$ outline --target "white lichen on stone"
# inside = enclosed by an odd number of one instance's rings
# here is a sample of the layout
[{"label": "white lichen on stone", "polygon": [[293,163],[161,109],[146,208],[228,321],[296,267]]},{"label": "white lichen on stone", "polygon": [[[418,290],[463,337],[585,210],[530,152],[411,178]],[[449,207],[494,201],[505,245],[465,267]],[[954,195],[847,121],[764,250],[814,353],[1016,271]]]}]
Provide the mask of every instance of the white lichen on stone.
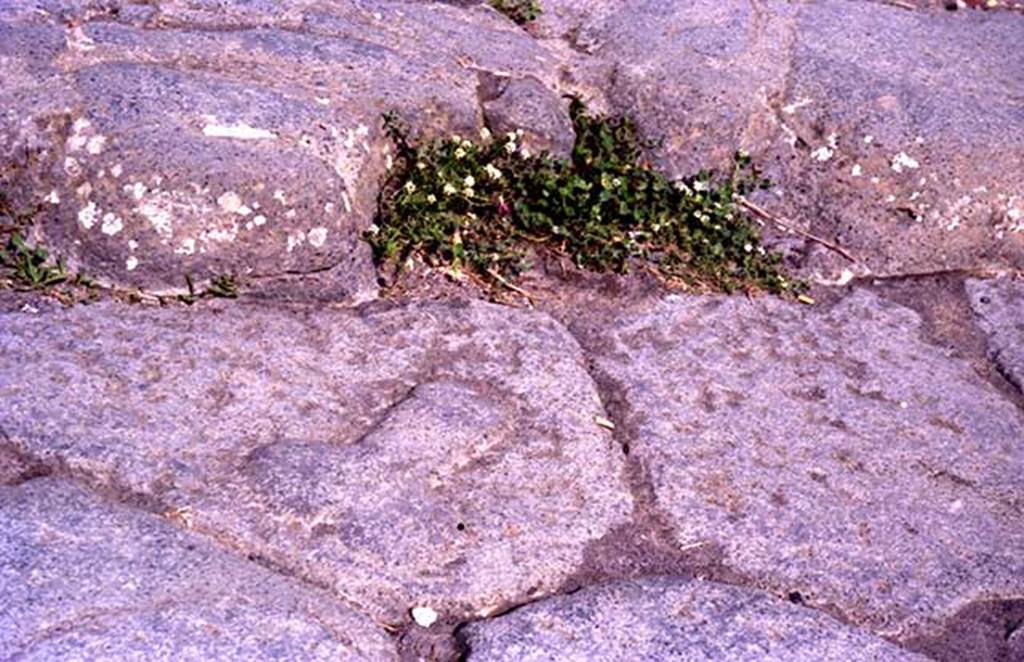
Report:
[{"label": "white lichen on stone", "polygon": [[136,256],[130,255],[125,262],[125,267],[127,271],[131,271],[135,269],[138,265],[138,260]]},{"label": "white lichen on stone", "polygon": [[906,169],[917,169],[919,165],[918,161],[914,159],[904,152],[900,152],[893,157],[891,164],[891,169],[896,172],[899,173]]},{"label": "white lichen on stone", "polygon": [[273,195],[273,199],[279,202],[283,206],[287,206],[288,203],[283,190],[277,189]]},{"label": "white lichen on stone", "polygon": [[287,235],[287,252],[291,252],[305,241],[305,233],[301,231]]},{"label": "white lichen on stone", "polygon": [[115,178],[119,178],[123,172],[123,165],[119,163],[114,165],[111,169],[111,175]]},{"label": "white lichen on stone", "polygon": [[145,184],[141,182],[136,182],[133,184],[127,184],[123,186],[122,190],[127,193],[131,194],[135,200],[140,201],[144,196],[148,190]]},{"label": "white lichen on stone", "polygon": [[64,163],[64,173],[70,177],[79,177],[82,173],[81,167],[76,159],[72,157],[66,157]]},{"label": "white lichen on stone", "polygon": [[237,213],[243,206],[242,201],[238,194],[232,191],[229,191],[224,193],[217,198],[217,203],[221,210],[227,213]]},{"label": "white lichen on stone", "polygon": [[105,136],[101,135],[95,135],[88,139],[86,146],[86,151],[92,155],[99,155],[103,150],[107,140]]},{"label": "white lichen on stone", "polygon": [[858,177],[862,176],[863,172],[862,168],[859,164],[855,164],[851,170],[851,177]]},{"label": "white lichen on stone", "polygon": [[310,230],[307,235],[310,245],[316,248],[320,248],[325,244],[328,233],[327,228],[321,227],[317,227]]},{"label": "white lichen on stone", "polygon": [[122,219],[118,216],[108,211],[103,217],[101,231],[108,236],[113,236],[120,232],[124,227]]},{"label": "white lichen on stone", "polygon": [[196,250],[196,240],[190,237],[183,240],[178,248],[173,251],[177,254],[188,255],[193,255]]},{"label": "white lichen on stone", "polygon": [[200,240],[205,243],[213,242],[222,243],[228,243],[234,241],[237,237],[240,227],[236,224],[232,224],[229,228],[215,228],[203,231],[200,236]]},{"label": "white lichen on stone", "polygon": [[810,154],[812,158],[820,162],[826,162],[832,158],[835,151],[827,146],[822,146]]},{"label": "white lichen on stone", "polygon": [[89,139],[86,133],[91,126],[91,122],[85,118],[78,118],[72,125],[72,130],[67,142],[68,151],[75,152],[80,150],[85,147]]},{"label": "white lichen on stone", "polygon": [[79,222],[85,230],[89,230],[94,226],[99,216],[100,211],[95,202],[90,201],[86,206],[79,210],[77,217]]},{"label": "white lichen on stone", "polygon": [[60,204],[60,197],[58,191],[54,189],[43,199],[53,205],[56,205]]},{"label": "white lichen on stone", "polygon": [[147,200],[138,209],[139,213],[148,220],[155,231],[164,238],[170,238],[173,233],[173,216],[170,210],[169,205],[170,201],[161,195]]}]

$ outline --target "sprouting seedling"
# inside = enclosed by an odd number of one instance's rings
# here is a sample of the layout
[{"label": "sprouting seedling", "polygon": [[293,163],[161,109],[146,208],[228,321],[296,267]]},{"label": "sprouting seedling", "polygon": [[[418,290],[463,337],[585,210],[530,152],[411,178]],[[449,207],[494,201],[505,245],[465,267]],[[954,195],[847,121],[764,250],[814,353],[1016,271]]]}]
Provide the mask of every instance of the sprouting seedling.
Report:
[{"label": "sprouting seedling", "polygon": [[61,259],[57,258],[51,262],[49,252],[43,248],[30,246],[17,231],[10,238],[4,248],[0,250],[0,264],[9,271],[9,277],[20,286],[30,289],[44,289],[65,282],[69,277]]}]

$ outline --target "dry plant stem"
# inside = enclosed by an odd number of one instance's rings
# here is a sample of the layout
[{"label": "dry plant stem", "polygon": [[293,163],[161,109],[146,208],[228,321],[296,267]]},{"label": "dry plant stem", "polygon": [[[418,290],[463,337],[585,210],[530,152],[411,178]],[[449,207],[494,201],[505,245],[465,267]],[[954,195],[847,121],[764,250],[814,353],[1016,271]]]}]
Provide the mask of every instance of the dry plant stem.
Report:
[{"label": "dry plant stem", "polygon": [[534,303],[534,296],[527,291],[513,284],[492,269],[487,270],[488,275],[493,278],[502,285],[510,290],[523,296],[530,301],[531,307]]},{"label": "dry plant stem", "polygon": [[738,196],[736,200],[740,205],[764,219],[770,221],[782,230],[795,233],[819,244],[839,254],[848,260],[855,263],[859,261],[846,250],[834,243],[808,232],[792,226],[787,220],[771,213],[757,205],[742,197]]},{"label": "dry plant stem", "polygon": [[897,7],[909,10],[914,10],[918,9],[918,7],[908,2],[904,2],[900,0],[882,0],[887,4]]}]

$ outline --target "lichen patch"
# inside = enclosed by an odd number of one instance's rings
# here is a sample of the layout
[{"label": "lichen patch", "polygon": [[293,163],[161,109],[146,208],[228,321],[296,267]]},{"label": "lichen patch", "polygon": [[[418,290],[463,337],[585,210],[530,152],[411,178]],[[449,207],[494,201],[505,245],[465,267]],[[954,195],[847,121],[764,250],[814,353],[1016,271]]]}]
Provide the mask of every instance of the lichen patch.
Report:
[{"label": "lichen patch", "polygon": [[100,211],[95,202],[90,201],[86,206],[80,209],[77,215],[78,221],[84,229],[89,230],[93,227],[96,222],[99,215]]}]

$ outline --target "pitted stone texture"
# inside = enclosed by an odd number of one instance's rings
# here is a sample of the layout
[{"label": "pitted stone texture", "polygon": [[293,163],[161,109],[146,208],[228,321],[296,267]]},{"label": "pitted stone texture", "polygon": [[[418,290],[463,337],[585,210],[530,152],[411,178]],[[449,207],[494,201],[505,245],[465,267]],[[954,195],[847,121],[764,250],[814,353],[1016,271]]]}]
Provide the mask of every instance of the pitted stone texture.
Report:
[{"label": "pitted stone texture", "polygon": [[875,636],[840,623],[823,614],[775,599],[759,591],[705,582],[658,578],[641,581],[606,585],[544,600],[491,620],[469,625],[463,631],[469,660],[517,662],[615,660],[703,661],[718,662],[747,660],[776,661],[839,662],[922,661],[928,658],[905,651]]},{"label": "pitted stone texture", "polygon": [[1020,390],[1024,391],[1024,279],[1003,278],[987,280],[968,280],[966,285],[971,304],[981,326],[988,335],[989,356],[1003,376]]},{"label": "pitted stone texture", "polygon": [[380,626],[323,593],[259,567],[243,557],[232,555],[156,516],[104,502],[72,482],[43,478],[16,488],[0,488],[0,646],[4,659],[31,660],[78,659],[164,659],[187,660],[235,659],[397,660],[394,644]]},{"label": "pitted stone texture", "polygon": [[623,456],[608,432],[595,422],[604,412],[573,337],[547,316],[482,303],[317,311],[241,306],[153,309],[105,304],[52,313],[4,315],[0,323],[0,424],[15,447],[30,456],[184,516],[199,530],[333,589],[393,624],[404,622],[411,607],[428,605],[447,619],[484,614],[558,588],[577,567],[588,544],[628,520],[633,501],[623,481]]},{"label": "pitted stone texture", "polygon": [[[200,280],[225,272],[249,277],[251,288],[281,289],[275,283],[309,273],[321,274],[316,296],[360,300],[374,296],[376,284],[368,246],[358,236],[371,224],[390,145],[380,129],[382,113],[396,109],[416,130],[432,135],[454,131],[473,136],[484,121],[476,87],[484,71],[505,79],[528,76],[540,86],[557,85],[551,54],[490,8],[390,2],[230,2],[77,3],[39,3],[0,14],[0,155],[8,166],[0,183],[24,204],[40,204],[44,243],[94,278],[155,289],[184,288],[186,273]],[[555,104],[539,113],[565,113],[556,93],[536,97]],[[308,291],[308,283],[297,281],[294,289]]]},{"label": "pitted stone texture", "polygon": [[[678,3],[651,0],[631,3],[586,2],[569,38],[592,55],[590,66],[601,70],[589,80],[605,79],[610,108],[635,115],[648,134],[665,139],[660,162],[672,171],[688,175],[703,167],[725,167],[738,147],[750,151],[778,188],[760,200],[763,206],[845,246],[863,262],[854,266],[819,245],[793,246],[793,257],[811,274],[832,277],[844,268],[883,274],[915,273],[958,268],[1024,265],[1024,184],[1016,174],[1024,168],[1024,108],[1015,92],[1024,88],[1023,15],[1009,12],[920,13],[877,3],[834,0],[806,3],[736,0]],[[577,3],[554,0],[556,16]]]},{"label": "pitted stone texture", "polygon": [[679,543],[721,545],[724,566],[773,592],[838,613],[885,636],[903,640],[935,631],[962,606],[977,599],[1012,598],[1024,590],[1024,424],[1020,412],[951,351],[928,344],[921,336],[919,316],[860,289],[827,311],[769,298],[670,298],[641,313],[625,316],[609,328],[580,333],[619,403],[620,433],[649,475],[656,502],[675,530]]}]

